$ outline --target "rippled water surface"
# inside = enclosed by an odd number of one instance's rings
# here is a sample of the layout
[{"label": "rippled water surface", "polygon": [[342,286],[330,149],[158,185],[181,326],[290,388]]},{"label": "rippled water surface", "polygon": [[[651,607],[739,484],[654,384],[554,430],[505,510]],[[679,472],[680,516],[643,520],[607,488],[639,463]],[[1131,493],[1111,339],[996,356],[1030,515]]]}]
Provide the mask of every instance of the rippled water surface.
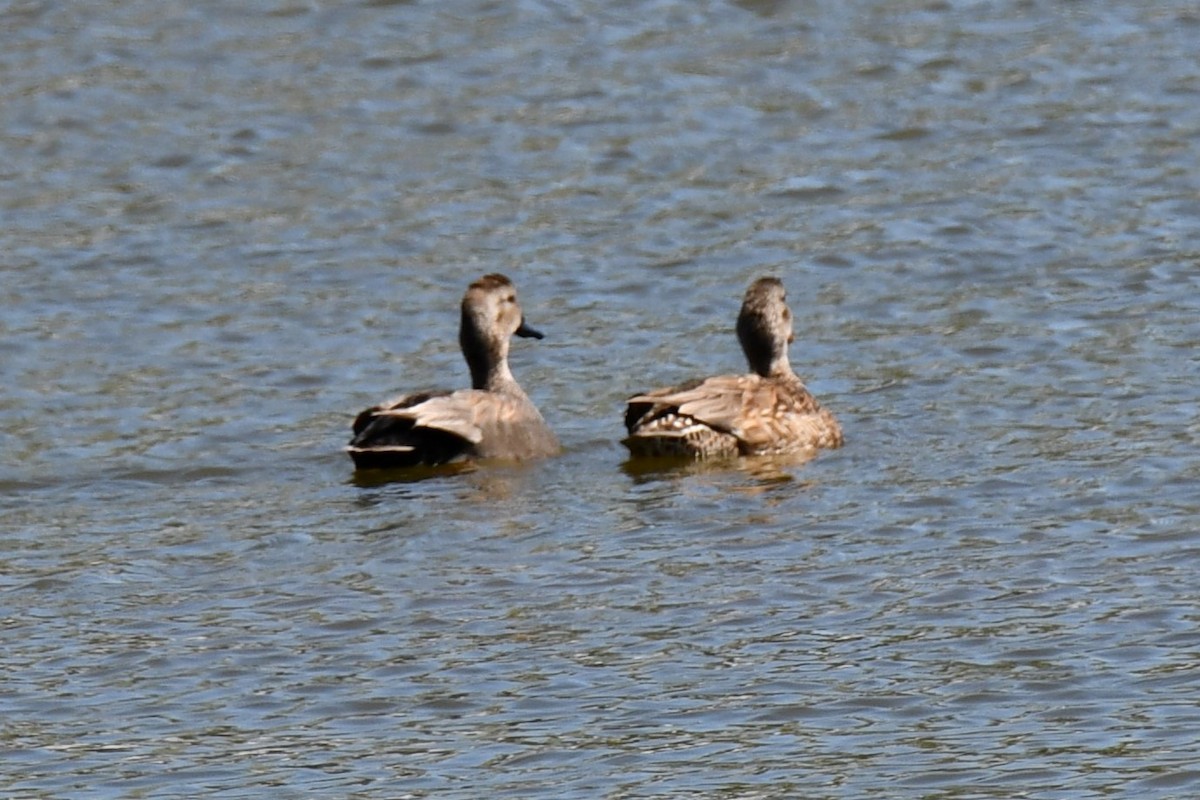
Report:
[{"label": "rippled water surface", "polygon": [[[1200,343],[1200,14],[1185,2],[518,2],[30,2],[0,3],[0,651],[0,793],[5,796],[987,798],[1195,797],[1200,790],[1200,663],[1197,348]],[[356,481],[342,449],[353,413],[398,389],[467,382],[456,341],[457,301],[470,279],[498,269],[517,281],[527,316],[548,338],[514,345],[513,368],[566,444],[560,459],[405,482]],[[641,471],[623,464],[621,403],[632,391],[743,366],[731,327],[743,289],[762,273],[783,277],[799,323],[792,362],[845,425],[848,446],[810,462]]]}]

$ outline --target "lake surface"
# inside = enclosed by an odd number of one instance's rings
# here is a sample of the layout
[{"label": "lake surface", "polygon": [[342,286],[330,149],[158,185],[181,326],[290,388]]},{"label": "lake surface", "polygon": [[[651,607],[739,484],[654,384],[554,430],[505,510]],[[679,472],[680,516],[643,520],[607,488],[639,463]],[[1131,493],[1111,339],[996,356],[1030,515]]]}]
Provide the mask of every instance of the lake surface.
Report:
[{"label": "lake surface", "polygon": [[[0,4],[0,764],[4,797],[977,798],[1196,797],[1200,746],[1200,392],[1200,15],[1192,2],[889,1],[599,2],[30,2]],[[565,442],[560,459],[403,482],[356,479],[343,450],[356,411],[401,389],[467,383],[456,340],[458,300],[469,281],[490,270],[509,273],[542,340],[515,343],[512,368]],[[845,426],[847,446],[801,466],[757,463],[641,472],[623,463],[622,400],[637,390],[744,367],[732,327],[745,285],[764,273],[783,278],[798,321],[792,363]]]}]

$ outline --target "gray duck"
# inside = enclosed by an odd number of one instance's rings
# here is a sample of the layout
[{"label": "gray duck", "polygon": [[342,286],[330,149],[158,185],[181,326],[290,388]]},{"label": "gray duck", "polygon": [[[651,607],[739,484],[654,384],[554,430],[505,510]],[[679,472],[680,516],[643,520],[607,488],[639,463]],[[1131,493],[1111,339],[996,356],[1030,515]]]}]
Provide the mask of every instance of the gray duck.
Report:
[{"label": "gray duck", "polygon": [[346,449],[358,469],[400,468],[421,465],[435,465],[470,459],[524,460],[554,455],[561,449],[557,438],[511,373],[507,360],[511,335],[541,339],[544,335],[526,324],[511,279],[493,272],[469,285],[461,303],[460,346],[470,371],[472,389],[423,391],[403,395],[363,410],[353,422],[353,437]]}]

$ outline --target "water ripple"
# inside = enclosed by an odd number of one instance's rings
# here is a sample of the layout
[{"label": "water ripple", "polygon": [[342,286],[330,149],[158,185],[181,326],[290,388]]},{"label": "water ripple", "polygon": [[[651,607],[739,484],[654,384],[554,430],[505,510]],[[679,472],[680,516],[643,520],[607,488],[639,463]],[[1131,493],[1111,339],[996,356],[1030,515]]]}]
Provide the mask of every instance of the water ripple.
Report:
[{"label": "water ripple", "polygon": [[[0,411],[0,598],[7,795],[171,794],[184,785],[214,796],[730,797],[1185,795],[1196,786],[1194,579],[1198,417],[1192,354],[1200,341],[1192,135],[1200,124],[1194,9],[1179,3],[1034,8],[1022,3],[813,5],[780,2],[523,5],[366,1],[335,10],[271,0],[168,13],[152,4],[19,5],[1,12],[4,196]],[[354,477],[341,450],[353,412],[399,388],[466,383],[456,341],[457,301],[467,281],[494,269],[512,274],[545,341],[516,343],[512,366],[563,438],[565,455],[549,463],[434,473],[404,482]],[[767,272],[785,279],[798,323],[792,361],[847,428],[847,447],[808,462],[640,468],[617,445],[623,399],[645,387],[743,367],[732,324],[746,282]]]}]

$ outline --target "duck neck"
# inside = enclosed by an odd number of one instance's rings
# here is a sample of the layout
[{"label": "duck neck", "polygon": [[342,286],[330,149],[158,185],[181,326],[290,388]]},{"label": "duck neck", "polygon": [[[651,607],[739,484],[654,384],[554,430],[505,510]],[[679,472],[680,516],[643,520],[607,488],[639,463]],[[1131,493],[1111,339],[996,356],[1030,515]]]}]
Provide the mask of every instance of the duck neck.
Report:
[{"label": "duck neck", "polygon": [[507,342],[490,340],[465,320],[460,332],[460,345],[470,371],[472,387],[478,390],[511,392],[517,385],[507,363]]},{"label": "duck neck", "polygon": [[762,377],[781,378],[795,375],[790,365],[786,343],[781,346],[776,346],[771,343],[754,341],[752,337],[745,336],[741,337],[743,350],[752,371]]},{"label": "duck neck", "polygon": [[755,371],[764,377],[777,378],[788,378],[794,376],[787,353],[785,352],[767,360],[760,364],[754,366]]},{"label": "duck neck", "polygon": [[480,366],[469,363],[471,371],[473,388],[484,391],[514,394],[520,392],[519,387],[509,369],[506,360],[502,360],[496,363]]}]

